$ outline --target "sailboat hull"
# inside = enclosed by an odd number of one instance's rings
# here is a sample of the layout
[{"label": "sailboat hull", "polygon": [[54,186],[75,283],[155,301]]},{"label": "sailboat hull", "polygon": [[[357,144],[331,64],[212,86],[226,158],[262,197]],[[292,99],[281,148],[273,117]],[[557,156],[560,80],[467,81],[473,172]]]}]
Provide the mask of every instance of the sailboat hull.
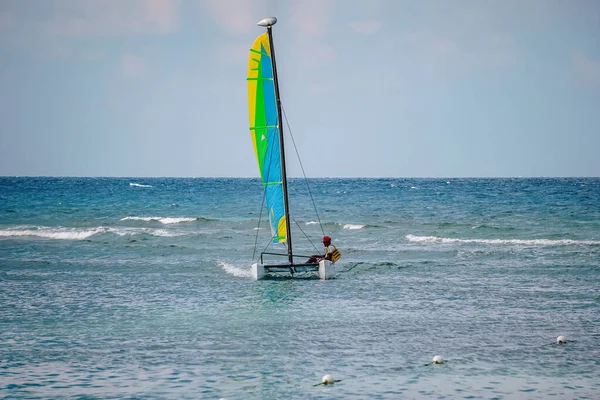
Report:
[{"label": "sailboat hull", "polygon": [[251,270],[252,274],[252,278],[255,280],[260,280],[264,279],[266,271],[265,270],[264,265],[258,263],[254,263],[256,264],[253,264]]},{"label": "sailboat hull", "polygon": [[322,260],[317,264],[302,264],[290,266],[290,265],[265,265],[258,263],[252,264],[252,278],[255,280],[261,280],[265,278],[267,273],[289,273],[314,272],[318,272],[320,279],[325,280],[331,279],[335,277],[335,263],[328,260]]},{"label": "sailboat hull", "polygon": [[335,277],[335,263],[328,260],[321,260],[319,263],[319,273],[320,279],[325,280],[327,280]]}]

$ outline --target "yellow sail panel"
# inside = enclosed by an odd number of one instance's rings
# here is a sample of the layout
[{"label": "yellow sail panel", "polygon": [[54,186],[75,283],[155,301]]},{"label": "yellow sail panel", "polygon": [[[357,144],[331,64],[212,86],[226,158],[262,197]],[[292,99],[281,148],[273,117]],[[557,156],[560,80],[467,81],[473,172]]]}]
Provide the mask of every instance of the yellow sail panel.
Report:
[{"label": "yellow sail panel", "polygon": [[260,75],[260,69],[263,60],[261,56],[264,50],[269,57],[268,61],[270,62],[270,58],[271,52],[269,43],[268,34],[264,33],[259,36],[254,42],[250,50],[247,79],[248,85],[249,124],[252,127],[256,126],[256,108],[258,83]]}]

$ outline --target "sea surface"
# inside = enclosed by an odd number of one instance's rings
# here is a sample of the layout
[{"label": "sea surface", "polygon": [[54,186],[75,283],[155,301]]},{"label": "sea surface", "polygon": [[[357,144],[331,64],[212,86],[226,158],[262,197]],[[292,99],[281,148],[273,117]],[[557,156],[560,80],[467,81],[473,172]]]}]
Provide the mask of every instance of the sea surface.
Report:
[{"label": "sea surface", "polygon": [[[295,179],[289,182],[294,250],[307,256],[323,249],[319,241],[324,232],[342,252],[335,280],[321,281],[310,273],[251,281],[250,266],[262,252],[283,250],[270,242],[261,186],[257,179],[44,178],[0,177],[0,398],[281,399],[402,399],[421,398],[548,399],[600,399],[600,178],[517,179]],[[326,373],[340,381],[332,385],[318,385]],[[446,361],[441,365],[430,363],[437,354]],[[566,344],[555,343],[560,334],[568,340]]]}]

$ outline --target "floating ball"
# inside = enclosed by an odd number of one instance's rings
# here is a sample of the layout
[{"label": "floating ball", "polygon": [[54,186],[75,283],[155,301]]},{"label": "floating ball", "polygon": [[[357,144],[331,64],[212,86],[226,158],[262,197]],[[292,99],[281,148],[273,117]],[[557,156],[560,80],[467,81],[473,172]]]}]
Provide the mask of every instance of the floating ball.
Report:
[{"label": "floating ball", "polygon": [[332,384],[334,383],[334,379],[331,375],[327,374],[328,375],[324,375],[322,379],[322,383],[325,385]]},{"label": "floating ball", "polygon": [[557,340],[557,344],[565,344],[567,342],[565,337],[561,335],[562,336],[558,336]]},{"label": "floating ball", "polygon": [[433,364],[443,364],[444,361],[443,360],[441,356],[437,355],[433,358]]}]

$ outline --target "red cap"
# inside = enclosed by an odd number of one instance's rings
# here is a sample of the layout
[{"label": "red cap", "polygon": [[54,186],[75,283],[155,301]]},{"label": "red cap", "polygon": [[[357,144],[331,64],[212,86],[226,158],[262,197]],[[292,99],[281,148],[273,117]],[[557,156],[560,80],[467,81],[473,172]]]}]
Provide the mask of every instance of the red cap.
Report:
[{"label": "red cap", "polygon": [[332,239],[328,236],[325,236],[324,235],[323,240],[324,243],[332,241],[330,240]]}]

